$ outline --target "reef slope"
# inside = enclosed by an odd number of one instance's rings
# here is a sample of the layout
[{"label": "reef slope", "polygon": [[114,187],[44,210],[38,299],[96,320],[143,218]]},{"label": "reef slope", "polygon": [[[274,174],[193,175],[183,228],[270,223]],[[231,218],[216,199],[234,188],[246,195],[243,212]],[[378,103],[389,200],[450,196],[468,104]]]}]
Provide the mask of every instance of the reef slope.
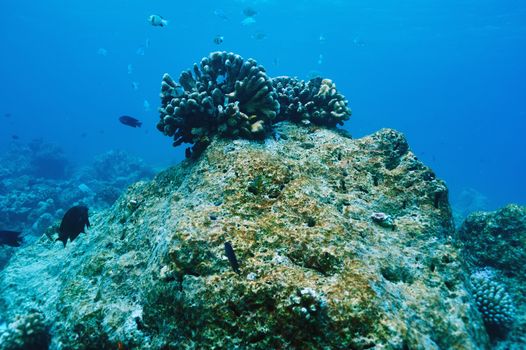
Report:
[{"label": "reef slope", "polygon": [[[355,140],[325,128],[309,129],[282,122],[276,125],[275,137],[264,142],[215,139],[198,160],[188,160],[159,174],[153,181],[136,183],[110,209],[93,215],[91,229],[65,248],[43,236],[38,243],[18,252],[0,275],[1,315],[14,328],[13,322],[41,313],[50,329],[51,348],[82,349],[104,348],[175,349],[211,348],[234,349],[487,349],[488,339],[481,318],[468,293],[458,251],[451,242],[453,227],[446,185],[415,157],[402,134],[386,128],[370,136]],[[223,247],[230,241],[240,264],[240,275],[233,271]],[[372,220],[374,214],[386,214],[385,220]]]}]

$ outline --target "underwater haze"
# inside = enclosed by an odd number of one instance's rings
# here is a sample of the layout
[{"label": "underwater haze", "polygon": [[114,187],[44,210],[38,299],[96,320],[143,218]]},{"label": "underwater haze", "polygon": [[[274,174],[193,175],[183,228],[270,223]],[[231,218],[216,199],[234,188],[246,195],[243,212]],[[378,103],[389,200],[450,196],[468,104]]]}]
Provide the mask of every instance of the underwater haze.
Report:
[{"label": "underwater haze", "polygon": [[[487,199],[487,210],[509,203],[526,204],[526,64],[526,3],[520,0],[340,1],[317,0],[221,1],[27,1],[1,0],[0,45],[2,49],[0,111],[0,154],[14,143],[27,143],[36,138],[55,143],[65,150],[67,158],[79,165],[87,163],[95,156],[112,149],[119,149],[144,159],[146,163],[164,167],[184,159],[184,145],[174,149],[169,139],[157,131],[160,83],[164,72],[175,77],[213,51],[231,51],[262,64],[270,76],[290,75],[305,79],[317,75],[332,79],[349,101],[353,114],[343,127],[355,137],[361,137],[383,128],[393,128],[404,133],[416,155],[446,181],[453,199],[469,191]],[[118,122],[122,115],[132,116],[143,123],[139,129]],[[167,26],[154,26],[148,21],[149,15],[160,15],[169,22]],[[248,22],[245,11],[248,7],[256,12]]]}]

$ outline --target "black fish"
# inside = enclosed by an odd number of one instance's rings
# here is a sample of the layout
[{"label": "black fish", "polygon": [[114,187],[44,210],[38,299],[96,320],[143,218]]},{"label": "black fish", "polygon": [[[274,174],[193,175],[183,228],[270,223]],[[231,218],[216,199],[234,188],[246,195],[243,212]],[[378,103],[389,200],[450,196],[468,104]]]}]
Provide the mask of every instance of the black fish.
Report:
[{"label": "black fish", "polygon": [[132,127],[139,127],[143,124],[139,120],[133,117],[127,116],[121,116],[119,119],[120,122],[125,125]]},{"label": "black fish", "polygon": [[68,238],[72,241],[81,233],[85,233],[85,226],[89,228],[90,226],[88,215],[88,208],[85,206],[79,205],[71,208],[65,213],[60,226],[59,231],[59,236],[58,240],[62,241],[65,248]]},{"label": "black fish", "polygon": [[230,242],[225,242],[224,245],[225,253],[234,271],[238,274],[240,273],[239,268],[239,264],[232,246]]},{"label": "black fish", "polygon": [[1,230],[0,233],[0,245],[6,245],[14,247],[18,247],[21,245],[22,239],[19,235],[22,233],[17,231]]},{"label": "black fish", "polygon": [[243,10],[243,15],[244,13],[245,17],[254,17],[257,13],[257,11],[252,8],[248,7]]}]

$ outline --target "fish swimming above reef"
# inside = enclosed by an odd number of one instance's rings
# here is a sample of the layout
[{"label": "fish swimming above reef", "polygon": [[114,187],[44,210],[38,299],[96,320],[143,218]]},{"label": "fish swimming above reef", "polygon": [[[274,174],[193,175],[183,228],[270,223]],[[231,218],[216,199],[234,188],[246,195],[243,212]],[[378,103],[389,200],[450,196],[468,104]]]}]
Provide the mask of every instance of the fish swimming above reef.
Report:
[{"label": "fish swimming above reef", "polygon": [[153,26],[158,26],[163,27],[168,25],[168,21],[161,16],[157,15],[150,15],[148,18],[148,22]]},{"label": "fish swimming above reef", "polygon": [[240,273],[239,268],[239,264],[232,246],[230,242],[225,242],[224,245],[225,253],[231,265],[233,270],[238,274]]},{"label": "fish swimming above reef", "polygon": [[20,246],[22,242],[22,238],[20,236],[21,232],[17,231],[4,230],[0,230],[0,245],[6,245],[14,247],[18,247]]},{"label": "fish swimming above reef", "polygon": [[224,41],[224,37],[220,35],[218,35],[214,37],[213,41],[216,45],[220,45]]},{"label": "fish swimming above reef", "polygon": [[68,240],[73,241],[81,233],[85,233],[85,227],[90,227],[90,224],[88,216],[88,209],[86,206],[78,205],[69,209],[64,215],[61,223],[59,229],[59,236],[57,240],[62,241],[65,247]]},{"label": "fish swimming above reef", "polygon": [[133,117],[124,115],[119,118],[119,121],[123,124],[134,128],[139,127],[141,127],[142,123],[137,119]]}]

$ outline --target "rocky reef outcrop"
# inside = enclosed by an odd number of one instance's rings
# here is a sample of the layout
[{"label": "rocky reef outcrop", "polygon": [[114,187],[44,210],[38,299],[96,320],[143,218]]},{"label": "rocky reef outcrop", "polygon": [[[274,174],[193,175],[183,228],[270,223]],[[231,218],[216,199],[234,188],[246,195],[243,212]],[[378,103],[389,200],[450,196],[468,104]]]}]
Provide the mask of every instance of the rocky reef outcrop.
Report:
[{"label": "rocky reef outcrop", "polygon": [[[488,337],[453,240],[454,230],[446,185],[411,152],[403,135],[387,128],[356,141],[336,131],[280,123],[275,126],[275,137],[263,141],[211,139],[211,144],[197,160],[188,160],[157,175],[152,182],[140,182],[130,187],[111,208],[91,216],[91,229],[64,248],[60,242],[51,242],[45,235],[36,243],[19,251],[0,274],[0,316],[8,324],[36,311],[47,317],[42,323],[50,327],[51,349],[113,349],[120,347],[139,349],[374,349],[488,349]],[[239,264],[239,275],[231,266],[232,258],[225,251],[225,242],[229,242]]]},{"label": "rocky reef outcrop", "polygon": [[473,289],[482,296],[481,300],[488,300],[483,304],[479,303],[480,310],[484,317],[488,331],[493,339],[495,349],[522,349],[526,347],[526,207],[511,204],[493,212],[476,212],[469,215],[458,230],[458,238],[462,244],[464,257],[469,269],[473,274]]}]

